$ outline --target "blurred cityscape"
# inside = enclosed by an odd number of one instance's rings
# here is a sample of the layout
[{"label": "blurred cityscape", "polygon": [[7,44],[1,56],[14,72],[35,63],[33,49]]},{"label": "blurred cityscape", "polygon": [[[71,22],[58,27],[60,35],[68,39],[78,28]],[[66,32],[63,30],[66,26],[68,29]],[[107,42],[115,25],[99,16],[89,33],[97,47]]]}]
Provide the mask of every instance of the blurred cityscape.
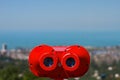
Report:
[{"label": "blurred cityscape", "polygon": [[[77,78],[71,79],[69,80],[110,80],[108,79],[115,80],[120,80],[120,50],[120,46],[114,46],[98,47],[86,46],[86,48],[89,52],[91,56],[91,65],[89,70],[88,73],[81,78]],[[17,47],[18,48],[8,50],[7,48],[7,44],[3,44],[0,46],[2,46],[0,50],[0,80],[46,80],[46,78],[38,78],[33,75],[29,70],[28,63],[27,63],[29,52],[32,50],[27,48]],[[48,77],[47,80],[49,80]]]}]

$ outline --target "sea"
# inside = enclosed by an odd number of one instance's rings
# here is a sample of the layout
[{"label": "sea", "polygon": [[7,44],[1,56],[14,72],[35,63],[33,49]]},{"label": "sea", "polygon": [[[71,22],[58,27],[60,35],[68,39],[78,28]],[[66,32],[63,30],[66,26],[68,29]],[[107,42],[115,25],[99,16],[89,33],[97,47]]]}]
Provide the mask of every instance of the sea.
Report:
[{"label": "sea", "polygon": [[11,49],[19,47],[24,48],[33,48],[35,46],[42,44],[46,44],[56,46],[73,45],[91,46],[96,47],[114,46],[119,46],[120,44],[120,33],[119,31],[115,32],[117,31],[98,31],[100,32],[94,31],[84,31],[86,32],[78,31],[74,32],[70,31],[66,32],[67,31],[59,32],[61,31],[51,32],[53,31],[49,32],[35,31],[32,32],[28,31],[30,32],[24,31],[25,32],[15,31],[17,32],[13,31],[15,32],[4,32],[0,33],[0,47],[2,47],[2,44],[6,44],[8,47],[8,49]]}]

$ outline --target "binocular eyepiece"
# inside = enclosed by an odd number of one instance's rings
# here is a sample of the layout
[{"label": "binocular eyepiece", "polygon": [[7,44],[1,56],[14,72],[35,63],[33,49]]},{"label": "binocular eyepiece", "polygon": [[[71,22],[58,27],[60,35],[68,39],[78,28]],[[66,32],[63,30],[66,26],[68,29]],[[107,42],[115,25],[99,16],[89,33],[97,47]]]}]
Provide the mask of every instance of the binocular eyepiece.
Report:
[{"label": "binocular eyepiece", "polygon": [[29,59],[30,69],[33,74],[39,77],[47,77],[55,79],[61,78],[62,79],[64,78],[79,77],[83,76],[88,70],[90,63],[90,58],[89,54],[85,48],[81,46],[76,45],[68,46],[51,46],[45,45],[42,45],[38,46],[32,49],[31,53],[30,51]]},{"label": "binocular eyepiece", "polygon": [[75,61],[74,58],[68,58],[66,61],[66,65],[69,67],[73,67],[75,65]]},{"label": "binocular eyepiece", "polygon": [[48,57],[44,59],[44,65],[48,67],[50,67],[53,63],[53,59],[49,57]]}]

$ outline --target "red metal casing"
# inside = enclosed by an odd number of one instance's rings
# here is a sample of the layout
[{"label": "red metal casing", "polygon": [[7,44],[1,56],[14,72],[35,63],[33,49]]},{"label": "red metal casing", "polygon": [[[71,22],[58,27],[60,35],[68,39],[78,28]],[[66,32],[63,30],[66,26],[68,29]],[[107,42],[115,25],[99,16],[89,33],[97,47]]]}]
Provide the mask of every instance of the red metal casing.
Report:
[{"label": "red metal casing", "polygon": [[[31,72],[35,75],[39,77],[48,77],[54,79],[60,79],[76,77],[80,77],[82,76],[88,71],[90,63],[90,57],[88,52],[84,47],[76,45],[68,46],[53,46],[43,45],[39,45],[41,46],[37,46],[31,50],[33,51],[30,52],[29,59],[29,65]],[[44,60],[49,59],[51,60],[51,62],[48,60],[48,62],[47,62]],[[45,65],[46,63],[49,63],[52,65],[48,66],[50,65]]]}]

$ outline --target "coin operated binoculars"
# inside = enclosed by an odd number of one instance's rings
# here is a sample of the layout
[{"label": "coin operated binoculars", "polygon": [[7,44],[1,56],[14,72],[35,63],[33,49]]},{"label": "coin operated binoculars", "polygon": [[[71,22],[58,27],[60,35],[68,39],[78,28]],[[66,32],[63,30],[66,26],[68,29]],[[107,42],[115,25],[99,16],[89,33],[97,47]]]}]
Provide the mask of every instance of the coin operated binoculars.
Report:
[{"label": "coin operated binoculars", "polygon": [[56,80],[60,80],[76,77],[80,77],[82,76],[88,71],[90,63],[90,57],[88,52],[84,47],[76,45],[68,46],[53,46],[43,45],[39,45],[41,46],[37,46],[31,50],[33,51],[30,52],[29,59],[29,67],[31,71],[35,76],[42,77],[48,77]]}]

